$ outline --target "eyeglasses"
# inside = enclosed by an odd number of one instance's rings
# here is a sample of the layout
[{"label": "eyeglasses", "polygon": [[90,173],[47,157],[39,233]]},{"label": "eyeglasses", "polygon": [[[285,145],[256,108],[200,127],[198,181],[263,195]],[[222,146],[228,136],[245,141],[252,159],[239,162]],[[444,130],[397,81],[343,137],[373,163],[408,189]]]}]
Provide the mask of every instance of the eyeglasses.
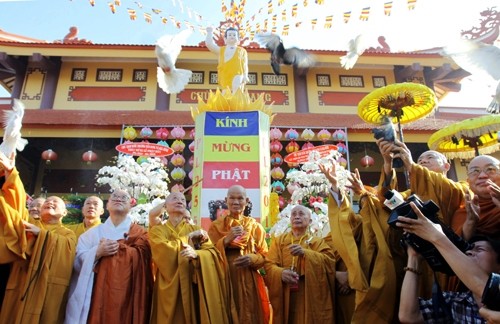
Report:
[{"label": "eyeglasses", "polygon": [[127,195],[111,195],[110,198],[111,200],[118,201],[129,201],[130,199],[131,198]]},{"label": "eyeglasses", "polygon": [[499,169],[498,167],[494,166],[489,166],[487,167],[482,169],[478,168],[473,168],[469,169],[467,175],[470,177],[476,177],[480,175],[483,171],[486,175],[491,176],[492,176],[498,173]]}]

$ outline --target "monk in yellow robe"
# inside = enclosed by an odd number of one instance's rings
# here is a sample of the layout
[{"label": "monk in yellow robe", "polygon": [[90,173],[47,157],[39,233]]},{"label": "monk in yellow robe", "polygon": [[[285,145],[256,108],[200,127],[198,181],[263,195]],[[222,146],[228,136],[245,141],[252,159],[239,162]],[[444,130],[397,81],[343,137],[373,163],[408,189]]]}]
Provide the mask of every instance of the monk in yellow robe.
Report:
[{"label": "monk in yellow robe", "polygon": [[62,225],[61,219],[67,212],[64,202],[61,198],[53,196],[46,199],[42,207],[41,219],[32,224],[25,221],[24,225],[29,245],[26,253],[27,259],[13,262],[0,315],[0,323],[61,323],[64,319],[68,289],[72,271],[72,265],[75,253],[76,238],[74,233]]},{"label": "monk in yellow robe", "polygon": [[334,303],[335,291],[335,268],[334,253],[328,244],[321,238],[311,236],[308,229],[312,221],[310,209],[304,206],[298,205],[291,210],[290,220],[291,224],[291,232],[273,238],[266,260],[265,266],[266,274],[265,279],[269,292],[270,299],[273,310],[273,323],[335,323]]},{"label": "monk in yellow robe", "polygon": [[191,224],[184,218],[186,206],[186,200],[182,193],[176,192],[170,194],[165,201],[165,205],[169,218],[164,224],[154,222],[149,234],[153,258],[157,269],[153,297],[153,304],[150,323],[173,323],[171,324],[210,323],[217,324],[238,323],[234,305],[230,301],[229,284],[226,280],[219,253],[210,241],[206,232],[199,227]]},{"label": "monk in yellow robe", "polygon": [[77,239],[84,233],[88,230],[101,224],[101,217],[104,213],[103,201],[99,197],[95,196],[90,196],[86,198],[82,207],[83,222],[76,224],[69,224],[65,226],[72,230],[76,235]]},{"label": "monk in yellow robe", "polygon": [[127,191],[119,189],[112,192],[106,206],[110,216],[105,223],[90,229],[81,235],[78,242],[73,275],[66,312],[65,324],[80,323],[126,323],[141,324],[149,321],[153,282],[151,252],[148,237],[148,232],[141,226],[133,223],[129,215],[131,204],[131,198]]},{"label": "monk in yellow robe", "polygon": [[258,270],[263,267],[268,248],[265,239],[266,233],[262,225],[250,217],[244,216],[244,210],[249,201],[245,189],[239,185],[233,185],[228,190],[226,200],[229,214],[218,219],[211,223],[208,233],[210,238],[222,255],[223,260],[232,288],[231,292],[237,309],[240,323],[268,323],[270,317],[269,304],[265,288],[264,280]]},{"label": "monk in yellow robe", "polygon": [[[349,179],[352,184],[351,188],[355,193],[360,195],[360,215],[356,215],[352,210],[349,199],[338,189],[335,167],[330,168],[320,164],[320,169],[331,183],[330,196],[328,203],[328,211],[333,245],[346,265],[348,274],[349,286],[356,290],[354,311],[350,323],[391,323],[397,311],[397,305],[396,301],[397,289],[396,273],[391,250],[389,246],[388,239],[390,229],[387,223],[388,214],[373,193],[365,190],[360,180],[358,171]],[[361,238],[358,233],[361,222]]]},{"label": "monk in yellow robe", "polygon": [[245,83],[248,82],[248,58],[247,51],[238,45],[239,41],[239,37],[238,30],[232,27],[225,30],[224,39],[226,46],[219,47],[213,40],[213,27],[209,26],[207,29],[207,35],[205,41],[206,45],[211,52],[218,54],[219,58],[218,71],[218,83],[223,91],[229,88],[233,94],[239,89],[243,90]]}]

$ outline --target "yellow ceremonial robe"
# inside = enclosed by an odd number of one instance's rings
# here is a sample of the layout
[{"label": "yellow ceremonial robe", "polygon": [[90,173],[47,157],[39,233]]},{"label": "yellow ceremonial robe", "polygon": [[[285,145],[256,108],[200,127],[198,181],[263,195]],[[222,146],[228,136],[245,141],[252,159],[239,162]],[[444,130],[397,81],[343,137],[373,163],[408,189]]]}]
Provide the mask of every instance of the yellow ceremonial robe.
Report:
[{"label": "yellow ceremonial robe", "polygon": [[29,221],[29,215],[26,206],[26,194],[17,169],[14,168],[9,176],[6,178],[1,190],[0,199],[0,264],[4,264],[12,262],[21,258],[25,258],[25,252],[28,246],[26,235],[24,229],[23,221]]},{"label": "yellow ceremonial robe", "polygon": [[188,243],[188,234],[201,228],[195,225],[191,225],[182,220],[175,229],[169,221],[161,225],[157,225],[150,229],[149,236],[153,260],[157,266],[156,280],[154,286],[151,319],[151,323],[170,323],[174,324],[209,323],[217,324],[236,323],[238,319],[232,320],[231,305],[229,297],[229,290],[221,264],[220,254],[210,241],[203,243],[200,250],[197,250],[198,259],[190,260],[180,255],[182,248],[182,243]]},{"label": "yellow ceremonial robe", "polygon": [[30,245],[27,252],[28,259],[14,262],[9,279],[0,315],[0,323],[53,324],[63,323],[66,306],[68,289],[72,271],[75,254],[76,238],[74,233],[60,224],[50,225],[36,222],[34,223],[42,229],[36,238],[30,239]]},{"label": "yellow ceremonial robe", "polygon": [[88,227],[85,227],[85,223],[84,222],[75,224],[69,224],[65,225],[66,227],[74,232],[76,236],[76,240],[78,241],[79,237],[88,230],[97,226],[101,224],[101,218],[97,219],[95,223]]},{"label": "yellow ceremonial robe", "polygon": [[243,75],[248,68],[244,65],[248,63],[247,62],[247,53],[245,49],[241,47],[237,46],[235,51],[233,55],[229,60],[225,61],[225,54],[226,46],[221,46],[219,54],[218,77],[218,83],[223,90],[227,88],[232,89],[233,78],[237,75]]},{"label": "yellow ceremonial robe", "polygon": [[304,240],[299,244],[304,248],[304,257],[296,257],[297,272],[300,276],[298,291],[291,292],[288,284],[282,282],[282,271],[291,268],[293,257],[290,253],[288,247],[293,242],[298,245],[298,239],[293,240],[293,234],[287,233],[273,238],[266,260],[265,266],[266,274],[265,278],[273,311],[273,323],[335,323],[335,264],[333,251],[324,239],[314,237]]},{"label": "yellow ceremonial robe", "polygon": [[348,199],[344,198],[340,207],[332,196],[329,200],[329,218],[333,244],[347,267],[350,287],[356,290],[355,307],[351,323],[391,323],[397,309],[397,293],[396,272],[388,240],[390,228],[387,223],[387,213],[376,197],[368,196],[361,212],[362,228],[361,242],[357,242],[353,232],[356,228],[356,216],[352,210]]}]

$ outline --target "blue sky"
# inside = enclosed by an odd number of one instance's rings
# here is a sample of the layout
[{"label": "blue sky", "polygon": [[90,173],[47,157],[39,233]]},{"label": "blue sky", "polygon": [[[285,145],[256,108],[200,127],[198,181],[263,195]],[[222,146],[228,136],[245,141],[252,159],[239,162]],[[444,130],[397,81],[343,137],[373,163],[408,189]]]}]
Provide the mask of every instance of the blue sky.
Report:
[{"label": "blue sky", "polygon": [[[468,29],[479,22],[479,11],[498,2],[493,0],[481,0],[467,1],[465,5],[455,0],[416,0],[414,10],[408,10],[408,0],[392,0],[391,15],[384,14],[384,4],[391,0],[324,0],[322,5],[316,4],[314,0],[281,0],[271,0],[272,7],[268,7],[269,0],[247,0],[243,22],[249,21],[251,26],[255,27],[257,23],[263,25],[266,18],[271,26],[272,16],[277,15],[276,23],[277,33],[281,35],[286,46],[297,46],[308,49],[325,49],[346,50],[348,41],[362,32],[369,46],[378,46],[376,40],[378,36],[385,35],[392,51],[411,51],[446,45],[447,41],[459,36],[461,30]],[[185,22],[192,23],[197,31],[188,39],[190,45],[198,44],[204,37],[198,30],[199,26],[204,27],[211,25],[218,26],[220,21],[225,19],[220,9],[223,1],[228,7],[231,0],[144,0],[140,1],[128,0],[120,0],[120,6],[116,6],[116,13],[111,13],[110,4],[115,0],[94,0],[94,7],[89,0],[0,0],[0,28],[6,32],[43,40],[52,41],[62,39],[67,33],[70,26],[77,26],[79,30],[78,37],[87,39],[98,44],[154,44],[157,38],[165,34],[174,34],[180,30],[173,26],[171,16],[185,28]],[[485,84],[483,80],[472,80],[474,97],[478,98],[477,90],[495,92],[491,84]],[[370,8],[368,21],[359,20],[363,8]],[[137,17],[135,21],[131,20],[127,11],[128,8],[136,10]],[[326,18],[332,15],[332,29],[325,28]],[[462,89],[461,97],[455,102],[464,104],[464,98],[469,98]],[[148,24],[144,18],[143,13],[151,13],[152,23]],[[285,25],[289,25],[289,34],[285,36],[281,34]],[[488,94],[486,99],[475,105],[479,107],[492,98]],[[345,24],[344,15],[347,11],[351,13],[349,21]],[[161,21],[161,17],[165,17],[169,20],[165,25]],[[297,8],[295,17],[291,13],[295,4]],[[313,19],[318,19],[313,31]],[[153,9],[162,11],[158,14],[153,13]],[[0,97],[5,96],[0,88]],[[283,12],[287,12],[283,21]]]}]

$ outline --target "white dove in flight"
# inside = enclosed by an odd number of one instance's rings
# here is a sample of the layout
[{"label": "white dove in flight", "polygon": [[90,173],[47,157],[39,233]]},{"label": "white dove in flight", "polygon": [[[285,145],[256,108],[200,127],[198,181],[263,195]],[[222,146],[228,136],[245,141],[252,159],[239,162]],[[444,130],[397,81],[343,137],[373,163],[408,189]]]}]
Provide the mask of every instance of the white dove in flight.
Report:
[{"label": "white dove in flight", "polygon": [[5,156],[10,157],[16,150],[22,151],[29,141],[21,137],[22,120],[24,115],[24,111],[25,109],[24,105],[20,100],[14,99],[13,103],[12,110],[5,110],[3,118],[4,130],[3,141],[0,145],[0,150]]},{"label": "white dove in flight", "polygon": [[486,109],[486,111],[492,114],[496,114],[500,113],[500,48],[493,45],[489,45],[478,41],[463,39],[443,48],[443,54],[451,58],[458,65],[463,69],[474,75],[486,75],[499,82],[496,88],[496,92],[491,103]]},{"label": "white dove in flight", "polygon": [[165,35],[158,39],[156,44],[155,51],[158,63],[157,72],[157,80],[160,88],[167,93],[177,93],[182,91],[192,75],[192,71],[183,69],[177,69],[175,65],[177,58],[181,51],[182,45],[186,43],[187,38],[191,35],[192,31],[191,29],[187,29],[175,35]]},{"label": "white dove in flight", "polygon": [[354,67],[359,57],[363,54],[367,47],[366,43],[362,34],[359,35],[349,41],[348,46],[348,50],[345,56],[340,57],[341,65],[344,69],[348,70]]}]

